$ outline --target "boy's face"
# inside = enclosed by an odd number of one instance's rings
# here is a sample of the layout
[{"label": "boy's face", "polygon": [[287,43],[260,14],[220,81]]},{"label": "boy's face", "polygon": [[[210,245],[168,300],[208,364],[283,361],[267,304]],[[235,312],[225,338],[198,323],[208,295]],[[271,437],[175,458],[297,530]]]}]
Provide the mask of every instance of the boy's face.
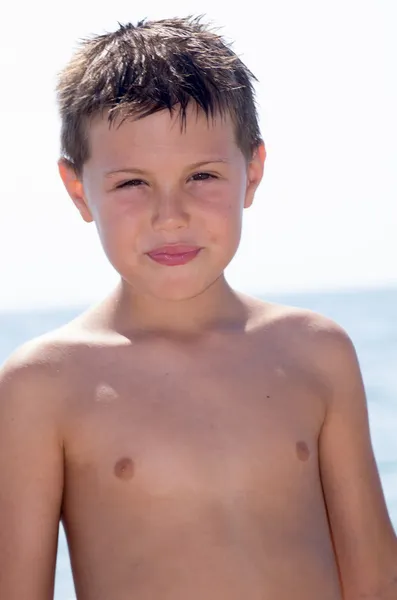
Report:
[{"label": "boy's face", "polygon": [[177,111],[171,116],[168,111],[162,111],[137,121],[126,120],[121,126],[109,126],[106,118],[94,120],[89,132],[91,156],[84,166],[81,180],[77,179],[73,171],[60,161],[60,174],[70,195],[86,221],[95,221],[104,250],[112,265],[136,293],[164,299],[180,299],[195,297],[218,279],[236,252],[240,239],[243,207],[249,207],[262,177],[265,155],[264,146],[260,147],[249,165],[235,143],[234,128],[230,119],[208,123],[204,113],[188,108],[186,128],[182,132]]}]

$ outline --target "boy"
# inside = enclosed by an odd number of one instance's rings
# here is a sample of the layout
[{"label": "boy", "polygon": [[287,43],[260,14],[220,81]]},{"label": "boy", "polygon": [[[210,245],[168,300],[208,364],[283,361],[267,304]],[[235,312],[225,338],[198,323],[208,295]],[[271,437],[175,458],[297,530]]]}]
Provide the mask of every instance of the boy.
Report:
[{"label": "boy", "polygon": [[354,349],[346,333],[330,320],[309,311],[259,301],[233,291],[222,274],[238,247],[243,209],[251,205],[263,172],[265,150],[258,127],[250,72],[218,36],[196,19],[172,19],[121,26],[118,31],[86,41],[59,77],[58,96],[62,125],[62,155],[58,169],[68,192],[85,221],[95,223],[107,257],[120,275],[120,284],[108,298],[67,325],[20,347],[2,368],[0,386],[0,594],[2,600],[49,600],[53,593],[59,519],[65,526],[78,600],[359,600],[397,599],[397,543],[384,501],[370,440],[365,395]]}]

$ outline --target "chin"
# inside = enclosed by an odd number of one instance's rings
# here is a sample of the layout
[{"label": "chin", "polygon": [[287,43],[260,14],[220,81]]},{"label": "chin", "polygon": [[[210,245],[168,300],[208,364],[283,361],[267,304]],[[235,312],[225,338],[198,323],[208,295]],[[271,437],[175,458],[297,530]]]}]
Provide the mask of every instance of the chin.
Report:
[{"label": "chin", "polygon": [[191,285],[167,286],[157,288],[149,291],[150,295],[160,300],[169,301],[178,301],[189,300],[201,295],[211,284],[199,286],[196,281],[196,283]]},{"label": "chin", "polygon": [[181,277],[164,278],[149,282],[145,292],[151,296],[160,300],[169,301],[180,301],[192,299],[197,297],[204,293],[219,278],[219,274],[207,274],[206,278],[203,274],[196,273],[195,276]]},{"label": "chin", "polygon": [[207,269],[197,268],[163,267],[161,272],[154,273],[139,273],[135,272],[126,273],[127,269],[119,270],[118,271],[122,278],[137,296],[147,296],[161,301],[183,301],[193,299],[200,296],[215,284],[219,279],[224,271],[224,266],[223,261]]}]

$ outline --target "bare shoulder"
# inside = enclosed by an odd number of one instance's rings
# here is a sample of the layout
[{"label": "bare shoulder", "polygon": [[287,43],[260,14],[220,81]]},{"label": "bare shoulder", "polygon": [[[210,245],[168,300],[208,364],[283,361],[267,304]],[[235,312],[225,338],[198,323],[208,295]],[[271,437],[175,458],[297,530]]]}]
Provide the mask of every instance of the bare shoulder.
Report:
[{"label": "bare shoulder", "polygon": [[302,341],[302,334],[306,343],[315,342],[319,343],[324,342],[345,342],[349,340],[349,336],[342,326],[330,318],[324,315],[309,309],[295,306],[276,303],[257,301],[255,306],[258,316],[257,320],[263,328],[272,327],[277,328],[279,336],[287,335],[290,341],[294,341],[298,337]]},{"label": "bare shoulder", "polygon": [[34,397],[37,405],[47,403],[47,398],[51,397],[50,404],[55,405],[57,401],[57,390],[61,390],[67,378],[67,373],[78,345],[78,339],[66,328],[61,328],[30,340],[15,349],[12,353],[0,367],[0,399],[14,397],[23,398],[26,394],[30,398]]},{"label": "bare shoulder", "polygon": [[263,305],[260,329],[264,332],[270,333],[277,347],[284,349],[289,356],[293,356],[309,370],[315,372],[323,378],[327,385],[332,387],[341,378],[357,377],[358,365],[357,353],[351,337],[343,327],[332,319],[309,309],[279,304],[268,303]]},{"label": "bare shoulder", "polygon": [[0,367],[0,410],[9,410],[14,402],[14,408],[26,412],[26,403],[35,415],[46,415],[56,417],[59,423],[64,423],[67,418],[71,403],[81,382],[87,379],[92,366],[96,364],[97,349],[105,347],[109,341],[99,332],[86,326],[84,314],[56,329],[28,341],[17,348]]},{"label": "bare shoulder", "polygon": [[296,349],[316,368],[330,375],[345,372],[353,365],[357,363],[357,354],[352,339],[346,330],[338,323],[325,315],[306,309],[291,307],[286,307],[281,317],[285,329],[285,333]]},{"label": "bare shoulder", "polygon": [[39,377],[42,375],[55,373],[64,361],[69,349],[69,345],[65,336],[60,335],[55,331],[32,339],[24,343],[14,350],[2,365],[0,371],[3,382],[20,377],[21,381],[28,377]]}]

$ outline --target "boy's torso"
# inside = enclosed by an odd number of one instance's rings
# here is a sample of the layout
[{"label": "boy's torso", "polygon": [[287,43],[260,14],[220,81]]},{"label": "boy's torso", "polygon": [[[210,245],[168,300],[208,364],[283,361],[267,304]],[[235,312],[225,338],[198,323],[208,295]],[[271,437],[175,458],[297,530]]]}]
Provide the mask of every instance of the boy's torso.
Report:
[{"label": "boy's torso", "polygon": [[247,333],[223,333],[192,341],[140,338],[113,344],[99,338],[73,345],[62,377],[65,391],[65,484],[62,516],[69,545],[78,600],[147,600],[158,597],[167,600],[243,600],[340,600],[339,584],[322,491],[318,459],[318,440],[325,413],[324,388],[320,379],[307,368],[295,336],[289,345],[281,318]]}]

